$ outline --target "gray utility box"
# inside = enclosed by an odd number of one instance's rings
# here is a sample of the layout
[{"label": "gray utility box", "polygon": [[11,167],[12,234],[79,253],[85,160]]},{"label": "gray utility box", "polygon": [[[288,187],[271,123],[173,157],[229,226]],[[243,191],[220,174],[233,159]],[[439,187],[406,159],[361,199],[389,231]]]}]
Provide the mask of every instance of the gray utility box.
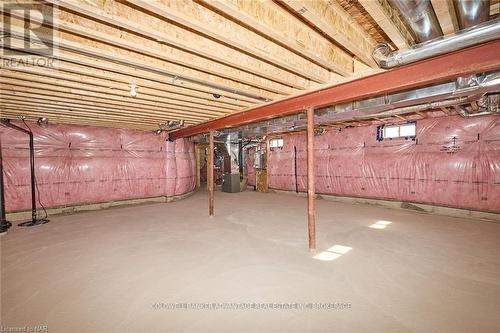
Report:
[{"label": "gray utility box", "polygon": [[222,191],[231,193],[240,192],[240,176],[241,175],[237,174],[226,173],[223,178]]}]

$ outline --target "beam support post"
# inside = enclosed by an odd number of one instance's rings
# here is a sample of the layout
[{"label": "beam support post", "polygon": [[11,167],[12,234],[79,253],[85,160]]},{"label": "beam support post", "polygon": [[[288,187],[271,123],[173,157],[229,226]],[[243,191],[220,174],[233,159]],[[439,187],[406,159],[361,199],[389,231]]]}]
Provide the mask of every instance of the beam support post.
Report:
[{"label": "beam support post", "polygon": [[207,181],[208,185],[209,205],[209,215],[210,217],[214,216],[214,132],[212,129],[209,133],[209,140],[207,168]]},{"label": "beam support post", "polygon": [[308,194],[308,228],[309,246],[309,250],[316,250],[316,234],[315,217],[316,213],[315,204],[315,182],[314,137],[314,108],[307,108],[307,166]]}]

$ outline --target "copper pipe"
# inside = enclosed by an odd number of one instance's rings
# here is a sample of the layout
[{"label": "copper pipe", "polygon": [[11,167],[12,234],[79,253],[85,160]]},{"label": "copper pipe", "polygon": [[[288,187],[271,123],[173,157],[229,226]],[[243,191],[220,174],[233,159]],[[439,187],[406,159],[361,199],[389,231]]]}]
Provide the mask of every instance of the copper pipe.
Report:
[{"label": "copper pipe", "polygon": [[314,108],[307,108],[307,151],[308,193],[308,222],[309,244],[309,250],[315,250],[316,246],[315,223],[315,177],[314,154]]},{"label": "copper pipe", "polygon": [[207,175],[208,187],[209,201],[209,215],[210,217],[214,216],[214,132],[213,130],[209,132],[209,143],[208,152]]}]

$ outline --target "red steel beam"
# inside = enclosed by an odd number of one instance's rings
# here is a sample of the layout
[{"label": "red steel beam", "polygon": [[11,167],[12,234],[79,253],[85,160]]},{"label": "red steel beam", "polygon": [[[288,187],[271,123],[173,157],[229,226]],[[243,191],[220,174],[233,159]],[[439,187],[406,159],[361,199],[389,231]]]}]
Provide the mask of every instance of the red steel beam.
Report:
[{"label": "red steel beam", "polygon": [[444,82],[460,76],[481,72],[491,71],[500,69],[500,39],[491,42],[428,59],[404,66],[323,89],[288,98],[272,103],[222,117],[170,133],[172,139],[191,136],[207,132],[211,130],[221,129],[287,115],[299,112],[311,107],[318,108],[403,90]]}]

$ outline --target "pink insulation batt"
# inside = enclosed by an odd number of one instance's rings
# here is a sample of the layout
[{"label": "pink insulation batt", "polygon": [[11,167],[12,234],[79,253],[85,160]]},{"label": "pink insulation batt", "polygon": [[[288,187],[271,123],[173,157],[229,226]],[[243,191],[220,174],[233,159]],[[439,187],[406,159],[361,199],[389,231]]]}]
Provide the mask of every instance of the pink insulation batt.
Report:
[{"label": "pink insulation batt", "polygon": [[[150,132],[144,131],[70,125],[50,125],[45,129],[30,121],[28,125],[33,129],[36,154],[36,175],[42,203],[47,207],[95,203],[116,200],[178,195],[192,191],[195,186],[195,160],[193,144],[186,139],[180,139],[173,142],[166,142],[164,136],[155,136]],[[31,208],[30,194],[29,135],[7,128],[0,127],[0,134],[3,152],[4,175],[7,211],[17,211]],[[15,122],[19,127],[24,127],[23,122]]]},{"label": "pink insulation batt", "polygon": [[[465,119],[459,116],[450,116],[417,120],[417,140],[393,139],[380,142],[376,140],[376,126],[367,126],[328,131],[323,135],[315,137],[316,193],[406,201],[494,212],[500,212],[500,116],[485,116]],[[269,158],[269,188],[295,191],[295,184],[293,147],[297,146],[297,170],[299,191],[306,191],[307,181],[306,138],[304,132],[284,136],[284,147],[280,149],[272,149]],[[248,163],[248,173],[253,175],[253,165]]]}]

